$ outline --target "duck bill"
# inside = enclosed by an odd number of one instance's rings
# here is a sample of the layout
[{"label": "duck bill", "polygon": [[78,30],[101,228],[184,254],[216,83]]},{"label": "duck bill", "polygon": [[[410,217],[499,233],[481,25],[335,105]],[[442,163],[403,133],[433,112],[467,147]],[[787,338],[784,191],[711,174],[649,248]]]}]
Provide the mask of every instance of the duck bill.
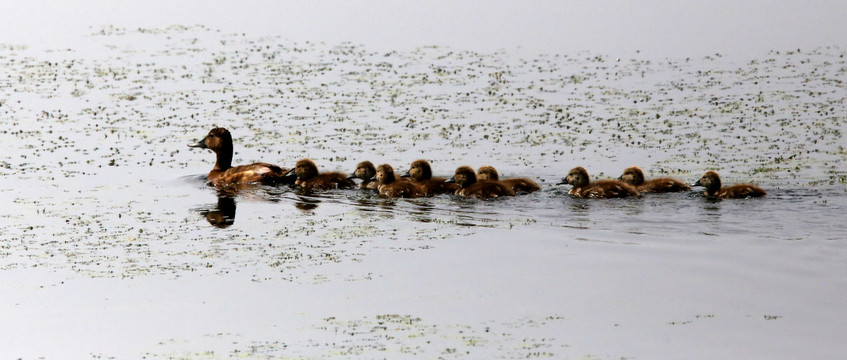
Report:
[{"label": "duck bill", "polygon": [[446,183],[455,183],[455,181],[454,177],[452,177],[444,181]]},{"label": "duck bill", "polygon": [[206,149],[208,148],[205,142],[205,139],[203,139],[196,143],[190,144],[189,143],[188,147],[193,148],[197,148]]},{"label": "duck bill", "polygon": [[564,178],[559,182],[555,184],[557,185],[567,185],[569,184],[566,178]]},{"label": "duck bill", "polygon": [[287,179],[296,180],[297,178],[296,174],[295,173],[295,169],[293,168],[289,170],[284,174],[284,178]]},{"label": "duck bill", "polygon": [[405,178],[411,177],[410,171],[408,171],[404,172],[401,176],[400,174],[400,177]]},{"label": "duck bill", "polygon": [[701,187],[703,186],[700,181],[701,180],[698,180],[694,183],[690,185],[693,186]]}]

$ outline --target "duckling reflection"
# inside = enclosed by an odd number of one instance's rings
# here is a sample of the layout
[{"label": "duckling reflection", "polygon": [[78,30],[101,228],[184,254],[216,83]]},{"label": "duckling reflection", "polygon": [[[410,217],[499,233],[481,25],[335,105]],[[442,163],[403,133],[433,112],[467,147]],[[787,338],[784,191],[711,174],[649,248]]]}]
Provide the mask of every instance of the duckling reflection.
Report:
[{"label": "duckling reflection", "polygon": [[419,222],[426,223],[434,222],[434,218],[432,216],[433,209],[435,209],[435,206],[427,202],[423,202],[416,204],[413,202],[409,202],[416,205],[415,208],[409,211],[408,212],[412,220]]},{"label": "duckling reflection", "polygon": [[[720,223],[721,217],[723,212],[721,208],[721,199],[716,197],[703,197],[703,206],[699,208],[699,214],[698,218],[703,220],[707,223]],[[709,235],[715,235],[713,234],[703,233]]]},{"label": "duckling reflection", "polygon": [[198,211],[211,225],[220,228],[226,228],[234,224],[236,211],[236,203],[234,198],[225,194],[219,194],[216,206],[212,208],[202,209]]},{"label": "duckling reflection", "polygon": [[301,210],[313,210],[317,208],[319,203],[321,203],[321,200],[314,198],[302,196],[297,196],[298,200],[295,203],[295,207]]}]

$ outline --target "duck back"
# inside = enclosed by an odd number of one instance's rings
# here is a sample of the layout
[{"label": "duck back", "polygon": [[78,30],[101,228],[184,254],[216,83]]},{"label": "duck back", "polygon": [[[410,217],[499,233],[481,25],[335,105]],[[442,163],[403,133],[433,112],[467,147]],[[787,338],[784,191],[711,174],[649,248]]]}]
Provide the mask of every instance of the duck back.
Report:
[{"label": "duck back", "polygon": [[499,182],[489,181],[484,181],[482,182],[477,182],[467,187],[457,190],[456,194],[461,196],[478,198],[483,199],[494,198],[504,196],[517,196],[516,192],[510,188]]},{"label": "duck back", "polygon": [[734,199],[747,198],[752,198],[765,196],[767,193],[762,189],[756,186],[749,184],[739,184],[721,188],[717,193],[716,196],[720,198]]},{"label": "duck back", "polygon": [[426,196],[430,196],[444,194],[454,194],[461,187],[455,183],[447,183],[444,178],[436,178],[438,177],[426,180],[416,181],[409,182],[416,185],[423,191]]},{"label": "duck back", "polygon": [[380,194],[386,196],[391,197],[414,198],[426,196],[422,189],[407,181],[395,181],[388,184],[379,185],[378,189]]},{"label": "duck back", "polygon": [[757,197],[761,197],[767,194],[764,190],[756,186],[749,184],[739,184],[730,186],[722,187],[722,182],[717,172],[713,171],[707,171],[700,179],[695,182],[694,186],[702,186],[706,188],[705,195],[728,199],[750,198]]},{"label": "duck back", "polygon": [[529,193],[537,191],[542,188],[535,182],[527,178],[510,178],[508,179],[499,180],[504,186],[508,187],[517,193]]},{"label": "duck back", "polygon": [[574,188],[569,191],[569,194],[582,198],[603,199],[612,198],[639,197],[639,195],[637,190],[632,186],[617,180],[599,180],[589,183],[587,186],[579,188]]},{"label": "duck back", "polygon": [[658,178],[645,181],[640,185],[636,186],[637,191],[644,193],[654,193],[677,192],[687,191],[692,190],[690,186],[678,180],[670,178]]},{"label": "duck back", "polygon": [[288,184],[292,183],[293,178],[285,176],[288,170],[272,164],[264,163],[256,163],[252,164],[232,167],[222,171],[217,170],[213,170],[208,174],[208,178],[211,183],[216,186],[225,186],[231,184],[242,184],[253,183],[267,185],[271,185]]},{"label": "duck back", "polygon": [[308,179],[300,181],[299,185],[306,190],[323,190],[340,189],[354,187],[356,184],[344,174],[339,172],[326,172],[328,173],[323,173]]}]

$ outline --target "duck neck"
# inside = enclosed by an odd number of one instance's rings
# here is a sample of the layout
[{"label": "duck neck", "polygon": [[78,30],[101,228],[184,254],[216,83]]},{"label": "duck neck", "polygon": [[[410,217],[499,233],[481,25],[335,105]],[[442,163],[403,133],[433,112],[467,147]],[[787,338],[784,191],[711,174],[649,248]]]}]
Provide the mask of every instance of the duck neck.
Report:
[{"label": "duck neck", "polygon": [[224,171],[232,167],[231,162],[232,164],[233,150],[231,146],[229,147],[224,147],[217,152],[216,153],[217,158],[215,166],[215,170]]},{"label": "duck neck", "polygon": [[386,173],[383,178],[381,184],[382,185],[390,184],[394,182],[395,182],[396,179],[394,174],[392,173]]},{"label": "duck neck", "polygon": [[707,195],[712,196],[716,195],[718,191],[720,188],[720,186],[714,187],[716,186],[708,186],[705,191]]},{"label": "duck neck", "polygon": [[706,190],[707,195],[713,196],[717,194],[720,189],[722,185],[720,180],[719,178],[715,178],[707,185]]}]

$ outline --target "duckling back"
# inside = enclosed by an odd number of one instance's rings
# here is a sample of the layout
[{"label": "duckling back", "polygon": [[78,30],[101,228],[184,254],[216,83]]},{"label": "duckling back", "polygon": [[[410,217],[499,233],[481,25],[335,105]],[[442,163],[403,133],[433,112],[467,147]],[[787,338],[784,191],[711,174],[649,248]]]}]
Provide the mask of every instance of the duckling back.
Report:
[{"label": "duckling back", "polygon": [[413,183],[423,191],[428,196],[443,194],[454,194],[460,187],[458,184],[454,183],[445,182],[446,178],[433,177],[430,164],[425,160],[417,160],[411,163],[410,170],[401,176],[405,178],[411,178]]},{"label": "duckling back", "polygon": [[573,186],[568,193],[575,197],[600,199],[605,198],[612,198],[635,197],[640,196],[634,187],[621,181],[615,180],[600,180],[591,182],[587,171],[582,167],[577,167],[570,170],[567,176],[560,184],[568,184]]},{"label": "duckling back", "polygon": [[496,181],[478,181],[472,168],[465,166],[456,169],[454,176],[447,182],[455,182],[461,187],[455,193],[458,195],[466,197],[472,197],[484,199],[506,196],[516,196],[515,191]]},{"label": "duckling back", "polygon": [[638,192],[660,193],[667,192],[674,192],[687,191],[691,189],[688,185],[680,181],[670,178],[660,178],[648,180],[645,181],[643,172],[639,167],[634,166],[624,170],[623,174],[618,179],[630,185],[635,187]]},{"label": "duckling back", "polygon": [[306,190],[327,190],[339,188],[347,188],[355,186],[355,183],[344,174],[340,172],[333,172],[319,173],[316,164],[312,161],[308,159],[304,159],[297,162],[293,171],[297,177],[295,184]]},{"label": "duckling back", "polygon": [[383,164],[376,168],[376,177],[378,184],[379,182],[378,190],[381,195],[392,197],[412,198],[424,196],[425,194],[420,188],[411,182],[405,181],[398,181],[391,166],[387,164]]},{"label": "duckling back", "polygon": [[500,179],[498,171],[493,166],[482,166],[477,171],[476,177],[479,182],[488,181],[493,181],[498,182],[518,193],[529,193],[540,190],[542,188],[535,182],[527,178],[516,178]]},{"label": "duckling back", "polygon": [[717,172],[713,171],[707,171],[693,186],[702,186],[706,188],[704,195],[713,196],[720,198],[732,199],[745,198],[761,197],[767,194],[764,190],[754,185],[748,184],[739,184],[731,186],[722,187],[721,179]]}]

